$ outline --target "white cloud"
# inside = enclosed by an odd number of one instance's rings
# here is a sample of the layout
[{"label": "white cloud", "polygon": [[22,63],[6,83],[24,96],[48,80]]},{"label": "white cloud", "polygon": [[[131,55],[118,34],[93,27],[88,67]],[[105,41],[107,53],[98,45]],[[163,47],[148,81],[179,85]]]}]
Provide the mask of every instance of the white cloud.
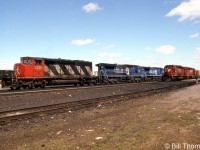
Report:
[{"label": "white cloud", "polygon": [[196,38],[199,37],[199,33],[193,33],[195,34],[192,34],[188,37],[192,38]]},{"label": "white cloud", "polygon": [[175,8],[170,11],[166,16],[169,17],[175,16],[179,16],[181,17],[177,20],[181,22],[182,21],[189,20],[187,19],[192,20],[193,20],[200,17],[200,0],[189,0],[184,2],[183,2]]},{"label": "white cloud", "polygon": [[89,3],[85,5],[82,7],[82,10],[88,13],[97,11],[103,9],[100,7],[99,6],[97,3]]},{"label": "white cloud", "polygon": [[164,45],[162,46],[161,46],[155,49],[155,50],[157,53],[166,55],[173,54],[176,50],[176,48],[174,46],[170,45]]},{"label": "white cloud", "polygon": [[108,49],[110,49],[115,47],[115,45],[114,44],[110,44],[105,47]]},{"label": "white cloud", "polygon": [[87,45],[94,43],[94,40],[92,39],[76,39],[78,40],[73,40],[71,43],[71,44],[80,46]]},{"label": "white cloud", "polygon": [[112,52],[103,52],[98,54],[99,57],[103,57],[116,58],[121,57],[121,54],[120,53]]}]

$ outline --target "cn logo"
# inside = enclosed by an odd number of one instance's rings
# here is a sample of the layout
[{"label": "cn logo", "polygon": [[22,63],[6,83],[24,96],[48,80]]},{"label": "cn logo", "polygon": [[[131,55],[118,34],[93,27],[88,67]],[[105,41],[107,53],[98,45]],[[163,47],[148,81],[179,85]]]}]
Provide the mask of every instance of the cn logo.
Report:
[{"label": "cn logo", "polygon": [[20,72],[19,72],[21,69],[17,67],[15,71],[16,71],[16,73],[20,75]]}]

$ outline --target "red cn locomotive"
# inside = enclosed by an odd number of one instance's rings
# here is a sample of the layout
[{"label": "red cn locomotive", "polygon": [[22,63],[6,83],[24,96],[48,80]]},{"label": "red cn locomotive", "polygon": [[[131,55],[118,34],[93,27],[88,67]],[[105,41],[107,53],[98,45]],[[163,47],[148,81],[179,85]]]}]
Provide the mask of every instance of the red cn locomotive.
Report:
[{"label": "red cn locomotive", "polygon": [[164,68],[164,72],[162,77],[163,81],[168,81],[168,82],[173,80],[177,80],[190,79],[194,78],[195,74],[195,70],[194,68],[179,66],[181,65],[166,65]]},{"label": "red cn locomotive", "polygon": [[90,84],[96,82],[96,81],[97,80],[92,78],[92,62],[76,60],[54,59],[49,58],[31,57],[21,57],[21,63],[18,63],[14,65],[14,77],[12,78],[12,82],[11,89],[15,89],[26,88],[35,88],[39,87],[44,88],[46,84],[50,85],[57,84],[61,85],[62,84],[79,84],[81,85],[86,84]]}]

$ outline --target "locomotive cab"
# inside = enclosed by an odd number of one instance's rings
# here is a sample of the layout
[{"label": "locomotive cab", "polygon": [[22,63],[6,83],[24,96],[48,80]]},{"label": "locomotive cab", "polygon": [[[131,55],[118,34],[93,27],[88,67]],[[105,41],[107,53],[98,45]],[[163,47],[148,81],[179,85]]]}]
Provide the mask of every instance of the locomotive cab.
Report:
[{"label": "locomotive cab", "polygon": [[175,66],[171,65],[166,65],[164,68],[164,72],[162,76],[162,80],[165,81],[171,81],[172,80],[172,76],[175,71]]},{"label": "locomotive cab", "polygon": [[169,76],[171,76],[174,71],[174,66],[170,65],[168,65],[164,67],[164,75]]},{"label": "locomotive cab", "polygon": [[44,74],[44,60],[40,58],[25,57],[21,57],[21,63],[18,63],[14,65],[14,71],[16,76],[19,77],[42,77]]}]

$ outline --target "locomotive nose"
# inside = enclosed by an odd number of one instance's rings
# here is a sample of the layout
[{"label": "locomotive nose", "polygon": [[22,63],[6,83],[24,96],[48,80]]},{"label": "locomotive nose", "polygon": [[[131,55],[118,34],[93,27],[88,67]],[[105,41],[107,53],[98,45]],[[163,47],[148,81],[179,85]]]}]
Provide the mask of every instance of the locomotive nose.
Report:
[{"label": "locomotive nose", "polygon": [[15,63],[14,68],[15,75],[19,77],[22,76],[23,72],[23,70],[21,64],[16,64]]}]

